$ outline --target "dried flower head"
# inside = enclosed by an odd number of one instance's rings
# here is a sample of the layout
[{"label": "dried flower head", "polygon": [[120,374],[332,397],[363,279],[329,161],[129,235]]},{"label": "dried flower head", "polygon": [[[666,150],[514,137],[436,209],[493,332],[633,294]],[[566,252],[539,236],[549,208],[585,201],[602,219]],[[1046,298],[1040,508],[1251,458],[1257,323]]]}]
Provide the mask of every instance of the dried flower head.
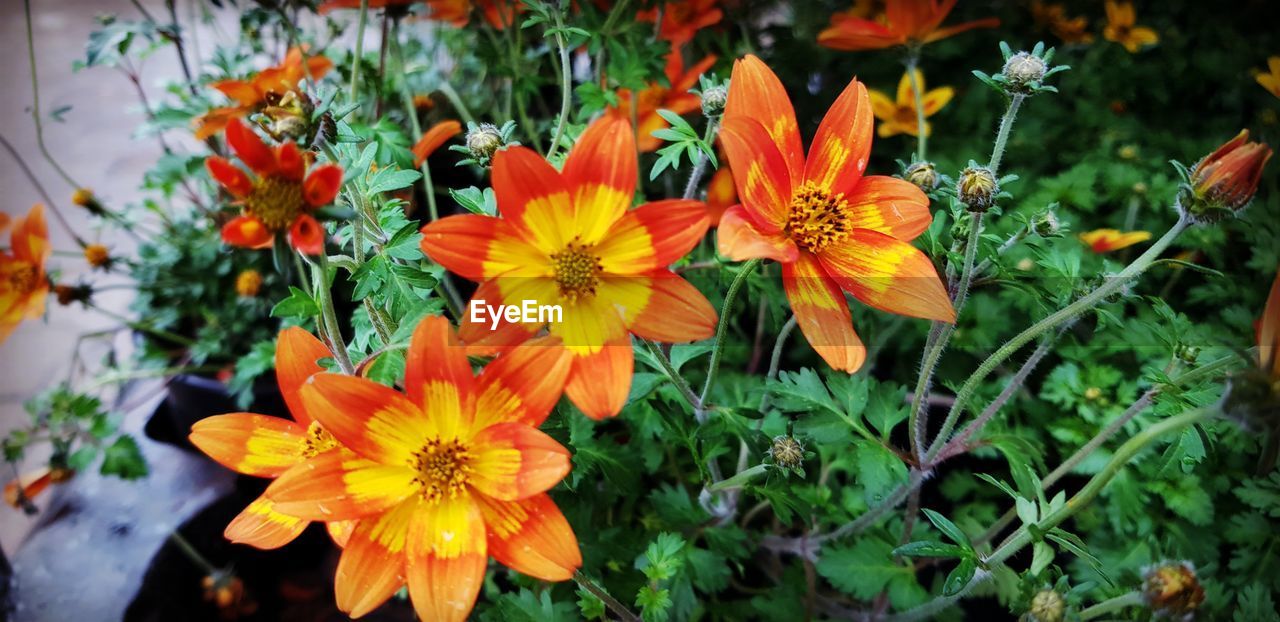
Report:
[{"label": "dried flower head", "polygon": [[1144,569],[1143,578],[1142,599],[1156,616],[1177,620],[1192,620],[1205,597],[1204,589],[1199,582],[1194,568],[1190,562],[1182,561],[1168,561]]},{"label": "dried flower head", "polygon": [[993,171],[986,167],[973,165],[963,170],[957,183],[957,196],[971,211],[984,212],[994,205],[1000,190],[998,181]]},{"label": "dried flower head", "polygon": [[1036,593],[1031,600],[1028,610],[1020,617],[1019,622],[1063,622],[1066,606],[1063,596],[1054,589],[1043,589]]},{"label": "dried flower head", "polygon": [[501,128],[489,123],[482,123],[478,125],[469,123],[467,132],[465,136],[465,151],[476,164],[483,167],[489,166],[495,153],[507,144],[509,132],[504,131],[506,127]]},{"label": "dried flower head", "polygon": [[109,267],[112,261],[108,250],[106,246],[99,244],[90,244],[85,246],[83,250],[84,256],[88,264],[95,268],[102,268]]},{"label": "dried flower head", "polygon": [[86,303],[90,301],[93,292],[92,287],[86,284],[68,285],[70,284],[55,284],[52,289],[58,304],[64,306],[68,306],[75,302]]}]

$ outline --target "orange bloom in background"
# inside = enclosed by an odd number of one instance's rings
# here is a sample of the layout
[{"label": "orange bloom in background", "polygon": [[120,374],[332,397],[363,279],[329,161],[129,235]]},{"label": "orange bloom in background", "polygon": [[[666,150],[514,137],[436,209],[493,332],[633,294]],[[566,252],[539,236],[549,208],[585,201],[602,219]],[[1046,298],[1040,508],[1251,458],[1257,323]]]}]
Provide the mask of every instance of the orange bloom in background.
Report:
[{"label": "orange bloom in background", "polygon": [[503,30],[513,23],[516,12],[524,8],[517,2],[509,0],[425,0],[430,9],[428,18],[437,21],[446,22],[458,27],[463,27],[470,23],[474,5],[482,10],[483,17],[489,25],[498,30]]},{"label": "orange bloom in background", "polygon": [[16,509],[23,509],[23,499],[29,501],[33,500],[47,490],[51,484],[60,483],[70,480],[75,474],[74,470],[63,468],[52,468],[46,465],[31,472],[25,474],[6,483],[3,490],[3,496],[6,503]]},{"label": "orange bloom in background", "polygon": [[945,27],[940,27],[958,0],[887,0],[883,19],[875,20],[855,16],[849,13],[837,13],[832,16],[830,26],[819,34],[818,41],[820,45],[836,50],[853,51],[880,49],[904,45],[911,46],[921,45],[947,38],[972,29],[998,27],[999,19],[988,18]]},{"label": "orange bloom in background", "polygon": [[[566,391],[573,404],[595,419],[616,415],[624,405],[631,385],[634,362],[630,334],[667,343],[711,338],[716,326],[716,311],[697,289],[667,269],[701,240],[709,224],[705,205],[700,201],[677,199],[652,202],[630,210],[637,182],[636,142],[628,121],[616,115],[607,115],[589,125],[567,157],[561,173],[529,148],[516,146],[498,152],[493,159],[492,183],[501,216],[455,215],[424,226],[422,248],[431,259],[463,277],[481,283],[471,303],[520,305],[524,300],[562,307],[562,321],[549,322],[550,334],[559,337],[574,355]],[[463,340],[481,350],[517,344],[549,323],[474,323],[468,313],[460,330]]]},{"label": "orange bloom in background", "polygon": [[[279,333],[275,358],[277,381],[293,420],[251,413],[232,413],[202,419],[192,426],[189,441],[214,460],[235,472],[256,477],[277,478],[294,469],[302,469],[305,459],[336,450],[339,444],[330,433],[310,415],[299,395],[300,388],[309,377],[324,370],[316,361],[333,355],[326,346],[302,328],[290,327]],[[223,534],[228,540],[264,549],[275,549],[292,542],[309,525],[311,521],[280,512],[272,500],[263,494],[231,521]],[[352,526],[329,522],[330,533],[340,545]]]},{"label": "orange bloom in background", "polygon": [[1268,69],[1264,72],[1259,72],[1256,78],[1257,83],[1267,90],[1273,95],[1280,98],[1280,56],[1272,56],[1268,58]]},{"label": "orange bloom in background", "polygon": [[[361,5],[361,0],[327,0],[318,7],[318,13],[324,14],[337,9],[359,9]],[[368,0],[366,5],[368,9],[390,9],[405,8],[417,2],[422,2],[427,0]]]},{"label": "orange bloom in background", "polygon": [[674,49],[692,40],[699,30],[719,23],[723,17],[723,12],[718,6],[719,0],[674,0],[661,3],[661,7],[636,12],[636,22],[655,22],[658,18],[661,9],[661,23],[658,29],[658,38],[669,42]]},{"label": "orange bloom in background", "polygon": [[36,319],[43,315],[50,286],[46,275],[45,264],[52,251],[49,241],[43,205],[35,204],[26,216],[13,221],[8,251],[0,251],[0,343],[4,342],[17,326],[25,319]]},{"label": "orange bloom in background", "polygon": [[1033,19],[1067,44],[1088,44],[1094,40],[1094,36],[1088,32],[1088,19],[1082,16],[1072,18],[1067,16],[1064,6],[1058,3],[1046,4],[1039,0],[1034,0],[1031,8]]},{"label": "orange bloom in background", "polygon": [[0,233],[7,231],[11,223],[11,217],[6,213],[0,212]]},{"label": "orange bloom in background", "polygon": [[325,164],[308,170],[309,153],[305,155],[292,141],[273,148],[267,146],[253,131],[236,119],[227,125],[226,137],[233,151],[257,175],[254,179],[223,157],[211,156],[205,160],[207,170],[242,206],[243,214],[226,223],[222,229],[223,240],[230,245],[248,248],[263,248],[271,246],[277,234],[287,231],[290,244],[298,251],[313,255],[322,252],[324,241],[324,229],[309,212],[331,203],[342,185],[343,170],[337,164]]},{"label": "orange bloom in background", "polygon": [[708,182],[706,202],[708,215],[712,225],[717,227],[725,211],[739,203],[733,174],[727,162],[724,162],[722,157],[719,167]]},{"label": "orange bloom in background", "polygon": [[265,69],[247,80],[223,80],[210,85],[236,102],[234,106],[216,108],[193,120],[197,140],[203,140],[224,130],[231,120],[245,117],[259,110],[270,103],[272,98],[294,90],[304,78],[321,79],[333,66],[333,62],[323,56],[314,56],[304,59],[302,48],[294,47],[289,50],[282,64]]},{"label": "orange bloom in background", "polygon": [[1258,361],[1260,368],[1267,373],[1274,386],[1280,383],[1280,268],[1272,285],[1262,316],[1257,325]]},{"label": "orange bloom in background", "polygon": [[[637,141],[641,152],[651,152],[662,146],[662,141],[651,133],[670,126],[658,113],[658,109],[666,109],[681,116],[701,109],[701,97],[688,91],[698,84],[699,77],[712,67],[717,59],[714,55],[708,56],[686,71],[680,49],[673,48],[667,56],[665,72],[669,87],[654,83],[639,93],[637,115]],[[620,115],[630,119],[633,96],[630,90],[622,89],[618,91]]]},{"label": "orange bloom in background", "polygon": [[1105,253],[1123,249],[1148,240],[1153,236],[1150,232],[1142,231],[1122,232],[1116,229],[1104,228],[1078,234],[1079,239],[1087,245],[1096,253]]},{"label": "orange bloom in background", "polygon": [[[904,133],[913,136],[918,136],[919,132],[915,98],[909,74],[904,73],[899,83],[895,100],[891,100],[885,93],[873,89],[868,91],[874,116],[881,121],[878,128],[878,135],[882,138]],[[934,115],[950,101],[954,95],[954,90],[950,87],[942,87],[931,91],[926,88],[923,74],[918,68],[915,72],[917,83],[923,93],[921,103],[926,118]],[[931,125],[926,121],[924,131],[926,136],[931,136]]]},{"label": "orange bloom in background", "polygon": [[275,481],[266,493],[282,510],[315,519],[360,519],[339,561],[334,584],[339,609],[357,618],[375,609],[406,584],[418,616],[425,621],[464,620],[482,587],[488,556],[521,573],[548,581],[566,581],[582,563],[574,531],[546,492],[570,471],[570,452],[538,428],[558,400],[570,369],[570,357],[550,340],[538,340],[505,352],[475,378],[465,352],[446,319],[430,315],[415,329],[406,361],[405,394],[366,379],[334,374],[317,374],[300,391],[304,406],[347,448],[314,457]]},{"label": "orange bloom in background", "polygon": [[461,133],[461,124],[455,120],[447,120],[436,124],[427,130],[412,148],[415,167],[421,167],[428,157],[452,138]]},{"label": "orange bloom in background", "polygon": [[1135,25],[1136,17],[1132,2],[1118,2],[1114,0],[1107,0],[1105,6],[1108,21],[1103,31],[1104,38],[1112,42],[1121,43],[1129,53],[1136,53],[1143,47],[1158,43],[1160,37],[1152,28]]},{"label": "orange bloom in background", "polygon": [[864,176],[872,141],[872,109],[866,90],[855,78],[833,104],[820,125],[806,159],[793,107],[776,75],[754,55],[735,62],[720,140],[733,171],[742,205],[727,209],[719,223],[718,238],[719,252],[733,260],[772,259],[781,263],[784,287],[801,329],[814,349],[834,368],[853,373],[865,362],[866,350],[852,326],[851,314],[841,289],[874,308],[903,315],[954,322],[955,311],[931,260],[909,243],[931,224],[928,197],[912,183],[888,176]]}]

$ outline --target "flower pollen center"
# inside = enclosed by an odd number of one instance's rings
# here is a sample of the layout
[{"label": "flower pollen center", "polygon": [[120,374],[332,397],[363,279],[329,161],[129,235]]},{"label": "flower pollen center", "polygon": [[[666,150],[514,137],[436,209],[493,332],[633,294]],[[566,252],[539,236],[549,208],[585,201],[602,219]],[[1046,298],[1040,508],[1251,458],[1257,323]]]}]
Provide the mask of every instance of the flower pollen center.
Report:
[{"label": "flower pollen center", "polygon": [[602,270],[601,259],[589,251],[587,246],[577,242],[575,237],[575,241],[568,243],[564,249],[550,255],[552,261],[555,277],[561,296],[574,301],[580,296],[594,296]]},{"label": "flower pollen center", "polygon": [[843,240],[852,228],[849,223],[851,210],[842,193],[833,195],[811,182],[806,182],[795,191],[792,198],[785,228],[789,236],[796,244],[809,251],[817,253],[829,245]]},{"label": "flower pollen center", "polygon": [[38,276],[36,267],[30,264],[24,262],[22,263],[15,263],[12,267],[8,275],[8,281],[12,288],[20,294],[27,294],[34,290],[36,286]]},{"label": "flower pollen center", "polygon": [[288,179],[282,176],[272,175],[257,179],[250,194],[243,200],[247,211],[258,218],[270,231],[276,232],[288,229],[305,208],[301,182]]},{"label": "flower pollen center", "polygon": [[335,448],[339,445],[335,438],[322,426],[317,422],[312,422],[308,427],[306,431],[304,445],[301,453],[304,458],[310,458]]},{"label": "flower pollen center", "polygon": [[410,465],[418,472],[414,480],[419,485],[421,497],[430,502],[438,502],[447,495],[449,499],[454,499],[463,491],[474,468],[471,463],[472,455],[465,445],[457,441],[443,441],[439,439],[432,439],[427,442],[422,449],[413,454]]}]

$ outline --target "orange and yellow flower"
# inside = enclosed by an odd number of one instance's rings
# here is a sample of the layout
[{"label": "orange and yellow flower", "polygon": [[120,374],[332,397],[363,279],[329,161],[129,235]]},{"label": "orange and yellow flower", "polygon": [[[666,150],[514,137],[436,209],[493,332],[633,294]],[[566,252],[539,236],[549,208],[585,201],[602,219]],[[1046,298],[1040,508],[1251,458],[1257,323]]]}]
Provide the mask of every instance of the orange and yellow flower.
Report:
[{"label": "orange and yellow flower", "polygon": [[1280,98],[1280,56],[1272,56],[1268,58],[1268,69],[1264,72],[1259,72],[1256,76],[1257,83],[1268,91],[1273,95]]},{"label": "orange and yellow flower", "polygon": [[1104,228],[1078,234],[1079,239],[1087,245],[1094,253],[1105,253],[1123,249],[1148,240],[1152,237],[1152,233],[1145,231],[1139,231],[1123,232],[1116,229]]},{"label": "orange and yellow flower", "polygon": [[[328,431],[310,415],[299,394],[300,388],[309,377],[324,370],[316,361],[333,356],[326,346],[302,328],[292,327],[280,332],[275,359],[277,382],[293,420],[251,413],[232,413],[202,419],[192,426],[189,438],[194,445],[219,463],[236,472],[256,477],[277,478],[294,469],[302,469],[305,460],[338,449],[338,443]],[[263,494],[231,521],[223,534],[228,540],[264,549],[278,548],[292,541],[309,525],[311,521],[280,512],[272,500]],[[334,523],[327,525],[335,540],[342,544],[353,525]]]},{"label": "orange and yellow flower", "polygon": [[461,133],[461,124],[455,120],[447,120],[436,124],[427,130],[412,148],[415,167],[421,167],[428,157],[452,138]]},{"label": "orange and yellow flower", "polygon": [[723,12],[718,6],[720,0],[675,0],[661,3],[661,13],[657,7],[637,12],[635,21],[652,23],[661,18],[661,22],[658,29],[658,37],[670,43],[673,48],[677,48],[692,40],[699,30],[719,23],[723,17]]},{"label": "orange and yellow flower", "polygon": [[289,50],[283,63],[263,70],[248,80],[223,80],[210,85],[236,102],[234,106],[216,108],[196,118],[193,122],[196,139],[203,140],[224,130],[231,120],[246,117],[279,99],[286,93],[296,90],[299,83],[305,78],[320,79],[333,67],[333,62],[323,56],[314,56],[304,59],[302,48],[294,47]]},{"label": "orange and yellow flower", "polygon": [[[885,93],[873,89],[868,91],[874,116],[881,121],[878,128],[878,135],[883,138],[905,133],[912,136],[919,136],[915,97],[909,74],[904,73],[899,83],[895,100],[891,100]],[[921,105],[926,118],[934,115],[950,101],[954,95],[954,91],[950,86],[931,90],[926,89],[923,73],[917,69],[915,73],[917,83],[922,92]],[[931,124],[926,121],[924,127],[924,136],[931,136]]]},{"label": "orange and yellow flower", "polygon": [[503,30],[513,23],[517,11],[523,8],[520,3],[512,0],[425,0],[430,9],[429,19],[446,22],[458,27],[464,27],[470,22],[474,6],[479,7],[486,22],[496,30]]},{"label": "orange and yellow flower", "polygon": [[222,228],[222,239],[230,245],[248,248],[264,248],[272,245],[276,235],[287,231],[290,244],[299,251],[315,255],[323,250],[324,230],[311,212],[332,202],[341,186],[343,171],[337,164],[323,164],[308,171],[309,152],[304,153],[291,141],[274,148],[267,146],[253,131],[237,120],[231,120],[227,126],[226,137],[233,151],[257,176],[253,177],[221,156],[210,156],[205,160],[207,170],[237,201],[244,213],[228,222]]},{"label": "orange and yellow flower", "polygon": [[1103,31],[1103,35],[1107,40],[1121,44],[1129,53],[1135,53],[1144,47],[1158,43],[1159,37],[1155,31],[1148,27],[1135,25],[1136,15],[1132,2],[1126,1],[1106,0],[1105,7],[1108,21]]},{"label": "orange and yellow flower", "polygon": [[[687,71],[684,68],[684,61],[679,49],[672,49],[666,60],[665,74],[669,87],[654,83],[639,92],[637,115],[637,141],[641,152],[650,152],[659,148],[663,142],[651,133],[670,126],[657,112],[660,108],[682,115],[699,110],[702,102],[698,95],[688,92],[698,83],[698,79],[714,64],[717,58],[713,55],[703,59]],[[620,115],[630,119],[633,98],[631,90],[623,89],[618,91]]]},{"label": "orange and yellow flower", "polygon": [[1088,44],[1094,40],[1094,36],[1088,30],[1088,19],[1082,16],[1074,17],[1068,17],[1064,6],[1058,3],[1046,4],[1040,0],[1034,0],[1031,9],[1034,21],[1046,28],[1065,43],[1072,44]]},{"label": "orange and yellow flower", "polygon": [[0,343],[4,342],[16,327],[25,319],[37,319],[44,313],[50,285],[46,275],[45,264],[51,252],[43,205],[35,204],[26,216],[14,220],[10,234],[10,247],[8,251],[0,251]]},{"label": "orange and yellow flower", "polygon": [[726,211],[739,203],[733,173],[727,162],[721,160],[720,166],[712,176],[708,183],[706,201],[711,226],[717,226]]},{"label": "orange and yellow flower", "polygon": [[993,18],[982,19],[946,27],[940,26],[956,4],[957,0],[887,0],[884,17],[875,20],[859,17],[847,12],[832,14],[830,26],[819,34],[818,41],[822,46],[838,50],[853,51],[880,49],[898,46],[919,46],[953,36],[972,29],[997,27],[1000,20]]},{"label": "orange and yellow flower", "polygon": [[[577,407],[593,419],[617,415],[628,396],[634,364],[630,334],[664,342],[694,341],[714,335],[717,313],[699,291],[667,268],[700,242],[709,225],[704,203],[692,200],[662,200],[631,209],[638,173],[635,139],[628,121],[616,115],[606,115],[587,128],[565,160],[562,173],[527,147],[511,147],[494,155],[492,181],[501,217],[457,214],[424,226],[422,248],[435,262],[464,277],[481,283],[471,303],[559,305],[563,321],[551,322],[548,329],[575,354],[566,392]],[[517,343],[549,323],[506,323],[491,333],[489,325],[468,321],[460,327],[463,340],[482,349]]]},{"label": "orange and yellow flower", "polygon": [[953,323],[956,313],[931,260],[909,243],[931,224],[928,197],[912,183],[888,176],[864,176],[872,141],[872,111],[866,88],[855,78],[841,94],[822,120],[806,159],[793,108],[777,76],[758,58],[749,55],[735,63],[720,139],[734,173],[741,204],[726,211],[719,224],[718,241],[720,252],[733,260],[764,258],[781,262],[784,287],[801,329],[814,348],[834,368],[853,372],[865,361],[866,349],[853,329],[850,311],[841,289],[878,310]]},{"label": "orange and yellow flower", "polygon": [[335,591],[339,608],[357,618],[373,610],[405,585],[421,620],[464,620],[474,605],[490,556],[518,572],[547,581],[567,581],[582,563],[574,531],[546,492],[570,471],[570,453],[538,428],[558,399],[572,364],[564,349],[540,340],[506,351],[475,378],[463,347],[445,318],[430,316],[416,327],[406,361],[405,394],[365,379],[334,374],[317,374],[300,390],[307,411],[349,449],[320,454],[278,478],[265,493],[283,511],[317,520],[359,519],[337,566]]}]

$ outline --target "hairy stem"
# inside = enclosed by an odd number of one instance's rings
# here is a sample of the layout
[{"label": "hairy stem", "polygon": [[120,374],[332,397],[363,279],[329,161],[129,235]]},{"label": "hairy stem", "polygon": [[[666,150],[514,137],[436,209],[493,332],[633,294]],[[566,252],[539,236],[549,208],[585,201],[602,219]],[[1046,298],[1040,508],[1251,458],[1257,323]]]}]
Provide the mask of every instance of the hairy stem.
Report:
[{"label": "hairy stem", "polygon": [[355,44],[354,57],[351,80],[349,88],[349,99],[353,102],[357,101],[360,72],[364,49],[364,39],[367,22],[369,0],[360,0]]},{"label": "hairy stem", "polygon": [[354,374],[354,367],[349,357],[344,339],[341,334],[333,301],[332,293],[328,279],[328,263],[327,252],[322,249],[313,265],[313,277],[315,281],[316,295],[319,299],[320,317],[316,320],[323,323],[330,338],[332,350],[335,358],[344,373],[350,375]]},{"label": "hairy stem", "polygon": [[600,600],[616,615],[624,622],[641,622],[641,618],[612,596],[603,588],[579,571],[575,571],[573,579],[579,586]]},{"label": "hairy stem", "polygon": [[[699,151],[697,158],[686,185],[682,197],[685,199],[693,199],[698,189],[699,184],[706,171],[707,165],[709,160],[705,152]],[[708,146],[711,146],[719,129],[719,122],[715,119],[708,120],[703,140]]]},{"label": "hairy stem", "polygon": [[673,383],[682,397],[696,412],[699,407],[699,399],[690,386],[676,370],[670,360],[657,344],[647,338],[637,337],[659,363],[668,377]]},{"label": "hairy stem", "polygon": [[758,259],[751,259],[742,265],[738,274],[731,283],[726,295],[720,314],[719,322],[715,336],[706,378],[701,394],[696,403],[695,412],[695,418],[700,424],[705,422],[706,416],[706,404],[715,382],[725,343],[733,305],[741,288],[752,271],[762,262]]},{"label": "hairy stem", "polygon": [[1021,94],[1015,94],[1011,98],[1007,109],[1001,120],[990,160],[987,167],[994,173],[998,171],[1014,121],[1025,95]]},{"label": "hairy stem", "polygon": [[555,9],[555,25],[556,29],[554,36],[559,52],[561,80],[561,89],[562,103],[556,127],[551,144],[547,150],[547,159],[553,158],[559,147],[566,126],[572,100],[571,65],[567,45],[563,31],[564,27],[561,10]]},{"label": "hairy stem", "polygon": [[73,188],[81,188],[79,184],[74,181],[52,156],[48,150],[44,139],[38,75],[32,21],[31,4],[30,0],[24,0],[24,8],[28,56],[31,79],[33,104],[31,112],[35,127],[38,146],[44,158],[66,183]]},{"label": "hairy stem", "polygon": [[917,146],[916,161],[922,162],[926,160],[927,146],[927,136],[923,96],[916,74],[919,60],[919,46],[909,50],[905,63],[909,81],[913,94],[917,126],[916,125]]}]

